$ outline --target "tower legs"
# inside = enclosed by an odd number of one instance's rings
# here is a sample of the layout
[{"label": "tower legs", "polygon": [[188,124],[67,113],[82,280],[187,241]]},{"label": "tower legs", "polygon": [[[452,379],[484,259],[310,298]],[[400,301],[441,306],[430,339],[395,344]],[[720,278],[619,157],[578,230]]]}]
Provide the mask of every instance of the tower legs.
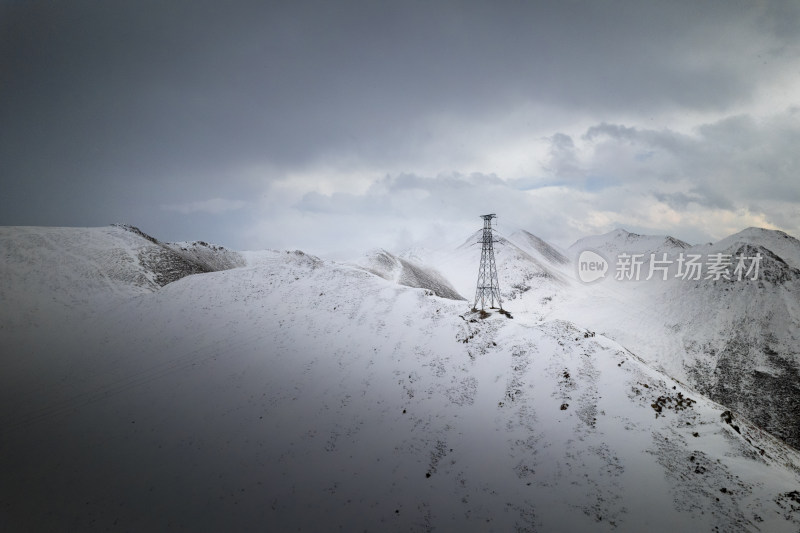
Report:
[{"label": "tower legs", "polygon": [[475,299],[473,308],[477,310],[479,302],[482,312],[488,302],[490,308],[495,308],[495,301],[502,311],[502,301],[500,295],[496,264],[494,255],[493,246],[494,241],[492,231],[491,220],[497,216],[494,214],[480,216],[484,221],[481,243],[482,244],[481,259],[478,276]]}]

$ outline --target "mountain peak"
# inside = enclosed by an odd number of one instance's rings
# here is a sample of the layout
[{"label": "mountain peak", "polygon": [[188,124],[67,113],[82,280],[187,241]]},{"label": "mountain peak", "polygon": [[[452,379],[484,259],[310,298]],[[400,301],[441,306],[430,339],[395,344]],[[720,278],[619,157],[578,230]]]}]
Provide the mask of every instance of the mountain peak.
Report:
[{"label": "mountain peak", "polygon": [[794,239],[796,241],[797,239],[780,230],[752,226],[744,229],[728,237],[729,238],[749,239],[772,238]]},{"label": "mountain peak", "polygon": [[619,252],[649,254],[663,252],[670,252],[676,249],[683,249],[691,247],[688,243],[668,235],[643,235],[630,232],[622,228],[618,228],[607,233],[582,238],[575,242],[568,250],[574,256],[584,249],[593,248],[611,254]]},{"label": "mountain peak", "polygon": [[757,227],[749,227],[712,244],[713,249],[725,250],[739,247],[742,243],[766,248],[794,268],[800,268],[800,240],[782,231]]}]

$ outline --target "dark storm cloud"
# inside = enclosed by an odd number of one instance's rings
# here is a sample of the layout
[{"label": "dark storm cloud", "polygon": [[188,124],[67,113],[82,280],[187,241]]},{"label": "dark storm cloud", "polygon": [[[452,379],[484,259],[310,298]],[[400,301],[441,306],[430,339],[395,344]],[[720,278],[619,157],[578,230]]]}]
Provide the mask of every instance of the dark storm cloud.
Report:
[{"label": "dark storm cloud", "polygon": [[[198,217],[189,224],[184,215],[214,214],[214,205],[238,205],[267,193],[263,184],[312,166],[348,157],[380,175],[392,169],[414,170],[431,158],[431,146],[436,145],[438,172],[470,171],[458,157],[464,149],[448,144],[461,123],[486,124],[529,104],[599,119],[621,113],[636,117],[671,110],[678,112],[724,110],[752,98],[760,84],[780,74],[797,41],[798,4],[792,2],[751,5],[732,2],[543,2],[539,3],[361,2],[5,2],[0,2],[0,172],[3,183],[0,216],[1,224],[102,224],[119,219],[152,221],[165,238],[179,238],[166,229],[203,223]],[[578,163],[563,160],[553,172],[574,173]],[[257,177],[242,171],[249,168],[264,169]]]}]

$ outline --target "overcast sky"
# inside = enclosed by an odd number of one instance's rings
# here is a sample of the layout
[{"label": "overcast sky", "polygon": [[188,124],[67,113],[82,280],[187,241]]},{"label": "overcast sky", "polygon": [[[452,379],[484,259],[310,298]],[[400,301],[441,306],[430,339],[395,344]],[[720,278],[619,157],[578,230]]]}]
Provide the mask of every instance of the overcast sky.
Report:
[{"label": "overcast sky", "polygon": [[579,237],[623,227],[631,231],[671,235],[694,243],[718,239],[751,225],[780,229],[800,237],[800,1],[718,1],[380,2],[26,1],[0,0],[0,225],[102,226],[113,222],[128,222],[162,240],[207,240],[236,249],[301,248],[313,253],[383,247],[394,249],[437,238],[460,239],[482,226],[478,214],[497,212],[501,231],[522,227],[556,244],[567,245]]}]

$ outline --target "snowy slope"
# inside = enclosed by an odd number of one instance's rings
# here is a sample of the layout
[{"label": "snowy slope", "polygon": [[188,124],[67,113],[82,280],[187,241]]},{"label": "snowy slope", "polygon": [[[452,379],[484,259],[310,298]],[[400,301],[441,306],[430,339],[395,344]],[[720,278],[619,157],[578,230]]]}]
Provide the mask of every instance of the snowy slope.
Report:
[{"label": "snowy slope", "polygon": [[[800,262],[800,242],[782,232],[750,227],[717,243],[693,246],[669,236],[636,235],[621,229],[577,241],[564,255],[574,258],[569,264],[559,262],[548,244],[525,231],[515,232],[510,239],[496,234],[496,249],[505,308],[543,318],[569,320],[610,336],[646,359],[651,364],[722,403],[749,416],[762,427],[795,446],[800,447],[800,322],[800,290],[797,266]],[[762,258],[758,280],[687,280],[676,278],[677,264],[671,264],[666,282],[657,271],[649,282],[650,253],[660,259],[664,253],[674,262],[679,254],[699,254],[704,262],[714,253],[751,257],[761,253]],[[453,280],[460,280],[463,294],[475,294],[468,288],[477,275],[469,267],[479,264],[478,232],[449,254],[440,255],[437,266]],[[584,249],[600,251],[611,263],[607,280],[590,286],[577,281],[574,259]],[[615,281],[615,258],[622,253],[643,255],[640,281]],[[526,253],[502,253],[514,239],[514,247]],[[551,284],[549,274],[560,274],[561,284]],[[538,276],[519,274],[534,271]]]},{"label": "snowy slope", "polygon": [[[716,243],[688,247],[672,244],[669,238],[646,236],[629,239],[620,231],[579,241],[570,248],[575,255],[587,244],[606,253],[612,263],[619,252],[645,253],[641,281],[615,281],[613,263],[608,279],[594,285],[578,285],[551,316],[568,318],[613,338],[661,369],[729,407],[750,417],[761,426],[795,446],[800,448],[800,351],[797,347],[800,340],[800,271],[796,266],[800,257],[800,242],[784,233],[756,228],[750,228]],[[665,254],[674,261],[680,253],[700,255],[703,262],[712,254],[723,253],[733,257],[763,255],[758,280],[705,279],[706,273],[699,280],[676,278],[677,264],[671,264],[666,282],[659,274],[646,282],[650,253]]]},{"label": "snowy slope", "polygon": [[367,254],[357,263],[368,271],[382,278],[408,287],[428,289],[438,296],[455,300],[461,300],[465,298],[460,295],[440,273],[431,267],[427,267],[415,261],[399,257],[383,249],[373,251]]},{"label": "snowy slope", "polygon": [[525,230],[518,230],[509,235],[509,240],[515,243],[533,256],[537,256],[555,265],[565,265],[570,262],[566,252],[561,250],[555,246],[548,243],[537,236]]},{"label": "snowy slope", "polygon": [[[800,455],[778,440],[651,367],[612,340],[559,319],[539,321],[533,314],[516,313],[513,320],[494,314],[483,321],[466,311],[469,305],[385,280],[356,267],[325,261],[298,251],[246,254],[249,267],[185,277],[154,292],[134,294],[99,313],[77,320],[50,345],[32,327],[12,340],[0,329],[2,354],[39,352],[37,361],[70,359],[43,382],[40,366],[18,357],[0,376],[0,455],[5,463],[0,485],[0,530],[219,530],[540,531],[797,531],[800,523]],[[49,252],[29,249],[26,261],[40,263]]]},{"label": "snowy slope", "polygon": [[180,257],[165,250],[154,240],[123,227],[89,228],[55,228],[22,227],[18,228],[0,228],[0,298],[3,302],[1,313],[3,326],[17,327],[57,308],[74,309],[77,313],[90,306],[90,302],[104,301],[118,297],[124,298],[158,289],[167,279],[176,278],[179,272],[195,273],[202,271],[197,265],[188,264]]},{"label": "snowy slope", "polygon": [[[214,270],[209,261],[198,261],[189,254],[175,250],[131,226],[115,225],[101,228],[0,227],[0,297],[4,302],[3,323],[16,322],[22,315],[39,309],[46,310],[55,304],[69,308],[87,307],[87,302],[151,292],[184,276]],[[244,264],[231,255],[231,263]],[[230,269],[234,264],[218,266]]]}]

